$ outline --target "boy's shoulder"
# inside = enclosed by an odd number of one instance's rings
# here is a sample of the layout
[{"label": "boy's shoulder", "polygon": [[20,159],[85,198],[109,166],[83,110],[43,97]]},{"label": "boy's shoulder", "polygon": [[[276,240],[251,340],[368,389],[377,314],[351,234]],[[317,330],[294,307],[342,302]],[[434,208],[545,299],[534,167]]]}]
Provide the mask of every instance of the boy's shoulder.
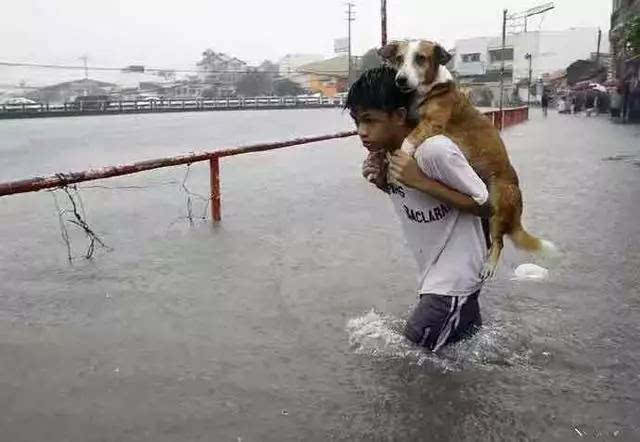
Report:
[{"label": "boy's shoulder", "polygon": [[425,140],[418,148],[415,156],[427,161],[433,161],[437,162],[448,157],[452,154],[462,154],[459,148],[451,139],[444,135],[436,135]]}]

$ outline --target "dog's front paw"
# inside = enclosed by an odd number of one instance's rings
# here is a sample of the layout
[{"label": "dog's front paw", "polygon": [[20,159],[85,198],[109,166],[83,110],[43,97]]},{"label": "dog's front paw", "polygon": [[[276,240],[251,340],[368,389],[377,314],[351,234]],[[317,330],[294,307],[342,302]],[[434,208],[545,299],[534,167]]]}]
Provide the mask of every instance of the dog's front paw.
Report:
[{"label": "dog's front paw", "polygon": [[401,149],[403,151],[412,157],[414,156],[416,149],[416,148],[413,143],[412,143],[406,139],[405,139],[402,144]]}]

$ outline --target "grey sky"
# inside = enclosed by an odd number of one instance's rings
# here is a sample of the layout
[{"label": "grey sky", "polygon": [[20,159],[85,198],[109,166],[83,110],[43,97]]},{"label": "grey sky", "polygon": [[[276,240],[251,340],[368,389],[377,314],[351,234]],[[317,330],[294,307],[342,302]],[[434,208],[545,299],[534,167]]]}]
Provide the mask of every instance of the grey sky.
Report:
[{"label": "grey sky", "polygon": [[[191,67],[206,47],[232,54],[251,63],[267,59],[276,60],[289,52],[332,54],[333,38],[346,36],[345,7],[343,0],[321,0],[307,1],[285,0],[258,1],[238,0],[184,0],[180,1],[142,0],[23,0],[5,2],[0,19],[0,60],[9,61],[80,64],[77,58],[85,52],[90,56],[90,64],[101,66],[119,66],[138,63],[160,67]],[[450,47],[456,38],[500,34],[502,8],[517,11],[544,2],[513,0],[461,0],[439,1],[415,0],[388,0],[389,38],[424,37],[441,41]],[[611,7],[611,0],[556,0],[556,9],[547,13],[542,24],[542,30],[559,30],[574,26],[599,26],[607,32]],[[353,25],[353,39],[354,53],[359,54],[380,43],[379,0],[356,0],[356,20]],[[535,30],[540,27],[540,17],[531,20],[530,29]]]}]

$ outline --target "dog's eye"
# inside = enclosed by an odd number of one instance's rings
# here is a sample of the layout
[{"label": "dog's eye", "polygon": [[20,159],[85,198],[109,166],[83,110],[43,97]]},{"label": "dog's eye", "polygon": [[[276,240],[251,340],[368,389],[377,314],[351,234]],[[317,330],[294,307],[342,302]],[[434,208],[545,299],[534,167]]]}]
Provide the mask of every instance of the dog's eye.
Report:
[{"label": "dog's eye", "polygon": [[402,64],[404,60],[403,56],[402,55],[398,55],[397,57],[396,55],[396,63],[398,64]]},{"label": "dog's eye", "polygon": [[416,63],[421,65],[421,64],[425,63],[426,59],[426,57],[420,54],[417,54],[415,57],[415,59]]}]

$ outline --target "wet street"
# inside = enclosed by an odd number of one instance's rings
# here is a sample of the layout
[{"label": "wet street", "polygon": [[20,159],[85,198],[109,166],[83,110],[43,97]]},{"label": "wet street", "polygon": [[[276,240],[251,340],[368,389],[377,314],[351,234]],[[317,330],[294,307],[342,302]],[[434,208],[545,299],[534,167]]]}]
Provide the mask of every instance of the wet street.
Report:
[{"label": "wet street", "polygon": [[[415,301],[416,268],[388,197],[359,177],[364,150],[355,137],[221,160],[222,222],[212,227],[202,198],[191,196],[193,223],[186,218],[189,196],[208,194],[208,165],[200,164],[81,184],[78,193],[88,223],[110,249],[97,248],[91,261],[83,258],[88,242],[79,230],[67,222],[73,263],[69,264],[56,207],[70,208],[68,196],[61,191],[0,197],[0,425],[2,441],[349,441],[495,441],[640,440],[640,195],[640,126],[614,124],[606,118],[551,114],[545,119],[534,109],[530,121],[505,130],[503,136],[520,177],[525,204],[524,224],[530,232],[555,242],[562,251],[560,259],[543,261],[516,251],[508,242],[497,277],[486,285],[481,297],[485,326],[481,334],[434,357],[408,346],[395,331]],[[0,178],[2,182],[31,176],[130,162],[222,146],[336,132],[353,128],[347,114],[335,109],[104,116],[0,121]],[[549,279],[541,281],[512,280],[516,265],[533,261],[550,269]]]}]

